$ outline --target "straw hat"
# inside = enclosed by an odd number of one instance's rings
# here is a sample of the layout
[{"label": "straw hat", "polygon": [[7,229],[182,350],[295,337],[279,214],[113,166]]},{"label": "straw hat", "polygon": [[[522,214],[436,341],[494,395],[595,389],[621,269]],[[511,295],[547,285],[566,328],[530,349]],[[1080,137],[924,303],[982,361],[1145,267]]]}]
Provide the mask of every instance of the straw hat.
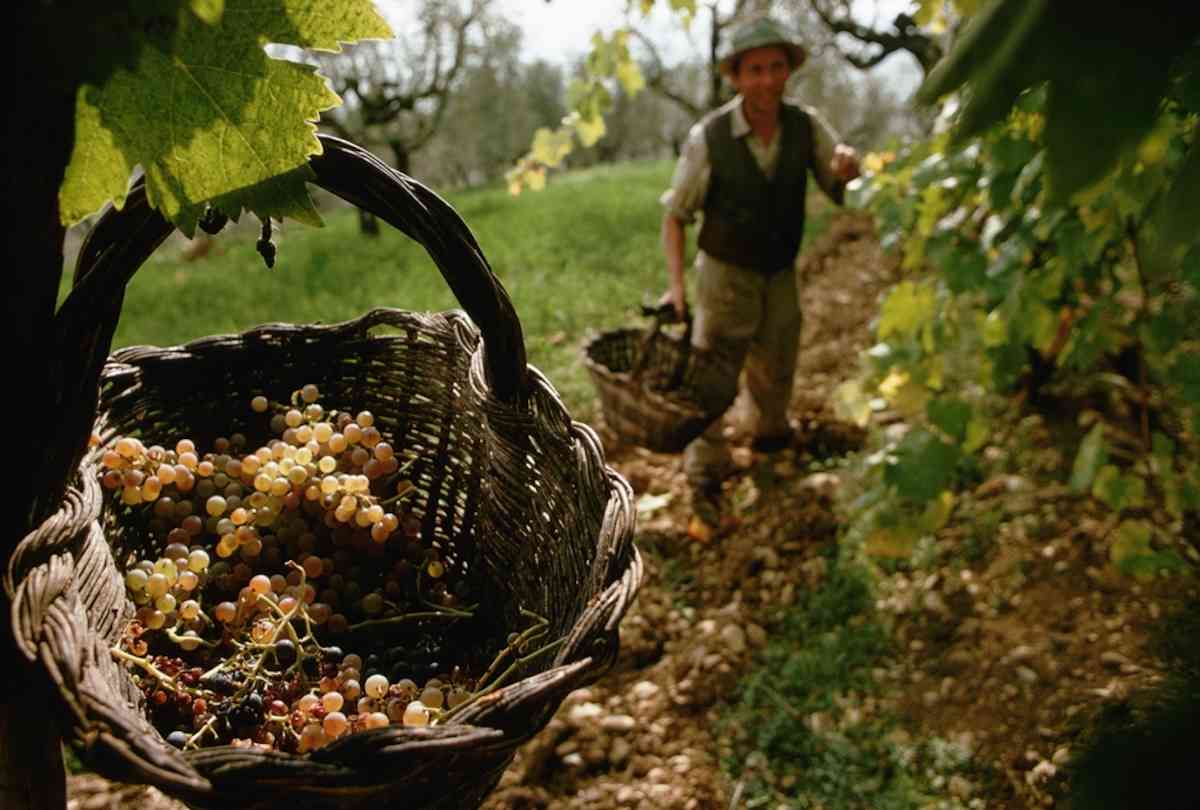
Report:
[{"label": "straw hat", "polygon": [[784,48],[787,52],[793,69],[798,68],[805,60],[807,55],[805,50],[785,28],[769,17],[760,17],[739,25],[733,32],[729,40],[724,54],[721,58],[718,65],[720,72],[729,78],[733,73],[733,64],[738,56],[751,49],[768,46],[778,46]]}]

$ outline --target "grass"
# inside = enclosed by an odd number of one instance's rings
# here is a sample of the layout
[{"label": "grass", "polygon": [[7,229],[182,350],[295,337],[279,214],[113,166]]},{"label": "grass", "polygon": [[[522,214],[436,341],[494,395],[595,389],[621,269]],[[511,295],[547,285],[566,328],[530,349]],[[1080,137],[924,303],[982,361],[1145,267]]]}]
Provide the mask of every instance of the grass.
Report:
[{"label": "grass", "polygon": [[[665,264],[659,243],[660,196],[673,172],[670,160],[604,166],[554,177],[545,190],[511,197],[503,187],[490,187],[445,195],[477,237],[496,274],[512,298],[525,333],[530,363],[542,370],[556,386],[575,419],[591,420],[597,415],[593,387],[578,357],[589,329],[604,330],[634,322],[642,299],[656,297],[666,288]],[[181,260],[178,249],[160,248],[130,283],[113,345],[176,345],[203,336],[238,332],[265,322],[336,322],[356,317],[373,307],[386,306],[418,311],[439,311],[459,306],[421,247],[387,225],[375,240],[360,235],[354,210],[341,208],[325,212],[326,227],[317,229],[286,223],[279,237],[275,270],[267,270],[254,248],[255,235],[246,229],[220,236],[208,257],[195,263]],[[829,221],[825,205],[809,218],[810,235]]]},{"label": "grass", "polygon": [[827,553],[828,573],[819,587],[805,594],[771,630],[770,641],[753,670],[741,681],[737,698],[728,706],[721,725],[734,739],[733,754],[722,763],[732,780],[744,783],[744,807],[822,808],[826,810],[914,810],[927,807],[959,808],[957,801],[932,804],[950,775],[969,771],[969,753],[960,746],[941,739],[912,740],[898,731],[896,719],[883,712],[862,710],[868,700],[881,691],[871,671],[886,664],[892,649],[891,634],[874,609],[874,586],[868,572],[831,546]]}]

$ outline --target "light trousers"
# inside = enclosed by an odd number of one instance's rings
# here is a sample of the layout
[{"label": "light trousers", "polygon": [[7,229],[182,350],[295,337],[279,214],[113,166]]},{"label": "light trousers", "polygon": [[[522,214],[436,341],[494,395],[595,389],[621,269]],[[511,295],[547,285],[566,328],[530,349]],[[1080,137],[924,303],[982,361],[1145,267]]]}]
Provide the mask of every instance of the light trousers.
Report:
[{"label": "light trousers", "polygon": [[[754,437],[780,435],[790,430],[787,413],[791,398],[802,321],[797,274],[793,265],[770,275],[720,261],[701,251],[696,256],[692,344],[721,359],[699,374],[699,387],[705,402],[728,410],[737,396],[740,376],[744,373],[746,393],[751,410],[749,427]],[[692,486],[713,486],[728,474],[732,466],[728,442],[723,435],[724,418],[719,418],[684,450],[684,471]]]}]

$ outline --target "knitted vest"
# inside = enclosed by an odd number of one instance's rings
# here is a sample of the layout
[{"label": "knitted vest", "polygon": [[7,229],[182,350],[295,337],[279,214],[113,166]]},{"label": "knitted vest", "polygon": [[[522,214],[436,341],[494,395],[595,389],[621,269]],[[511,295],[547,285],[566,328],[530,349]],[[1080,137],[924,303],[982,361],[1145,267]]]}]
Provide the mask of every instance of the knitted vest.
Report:
[{"label": "knitted vest", "polygon": [[792,266],[799,251],[804,227],[807,172],[812,164],[813,144],[812,122],[807,114],[797,107],[785,104],[780,109],[780,152],[774,176],[770,181],[760,168],[744,138],[735,138],[732,133],[732,110],[715,117],[706,124],[705,133],[711,172],[703,209],[703,222],[698,238],[699,247],[710,255],[725,262],[770,274]]}]

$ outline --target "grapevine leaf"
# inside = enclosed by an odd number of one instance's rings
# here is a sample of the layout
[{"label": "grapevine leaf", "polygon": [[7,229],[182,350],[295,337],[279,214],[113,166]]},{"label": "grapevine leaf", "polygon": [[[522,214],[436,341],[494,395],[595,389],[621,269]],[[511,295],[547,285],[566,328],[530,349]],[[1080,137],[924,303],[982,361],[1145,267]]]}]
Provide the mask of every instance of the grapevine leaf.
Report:
[{"label": "grapevine leaf", "polygon": [[1036,348],[1043,352],[1047,352],[1057,338],[1059,323],[1057,311],[1040,302],[1029,302],[1025,310],[1024,331],[1028,338],[1028,342]]},{"label": "grapevine leaf", "polygon": [[956,293],[962,293],[978,289],[984,284],[987,265],[987,258],[980,251],[977,243],[954,234],[946,234],[929,241],[927,250],[931,262],[940,269],[950,291]]},{"label": "grapevine leaf", "polygon": [[975,414],[967,428],[965,439],[962,445],[963,451],[967,453],[974,453],[985,445],[991,434],[990,426],[987,420],[980,414]]},{"label": "grapevine leaf", "polygon": [[1127,476],[1121,474],[1118,468],[1113,465],[1105,465],[1097,472],[1092,488],[1092,494],[1115,511],[1121,511],[1128,508],[1137,508],[1143,505],[1145,494],[1145,481],[1141,478],[1133,475]]},{"label": "grapevine leaf", "polygon": [[1174,95],[1184,108],[1193,113],[1200,113],[1200,43],[1196,43],[1187,51],[1183,55],[1176,64]]},{"label": "grapevine leaf", "polygon": [[935,311],[935,303],[933,289],[927,285],[918,285],[906,280],[895,286],[882,306],[878,330],[879,339],[886,339],[893,334],[902,337],[913,335],[919,327],[934,317]]},{"label": "grapevine leaf", "polygon": [[1192,352],[1180,353],[1173,365],[1170,377],[1171,381],[1180,388],[1181,392],[1186,399],[1194,405],[1200,405],[1200,352]]},{"label": "grapevine leaf", "polygon": [[912,416],[918,414],[924,409],[929,396],[929,391],[925,386],[913,380],[909,373],[893,369],[885,379],[879,384],[879,391],[893,408],[905,416]]},{"label": "grapevine leaf", "polygon": [[960,455],[959,448],[944,441],[927,430],[916,429],[909,432],[896,448],[894,462],[885,467],[884,478],[887,484],[893,485],[901,496],[917,503],[924,504],[938,496],[951,483]]},{"label": "grapevine leaf", "polygon": [[1151,545],[1154,533],[1153,525],[1145,521],[1124,521],[1114,532],[1113,540],[1110,546],[1110,558],[1119,571],[1140,581],[1150,581],[1161,571],[1178,571],[1187,569],[1187,564],[1172,550],[1157,551]]},{"label": "grapevine leaf", "polygon": [[920,536],[917,530],[910,526],[879,527],[869,535],[864,545],[865,552],[874,557],[902,560],[910,558]]},{"label": "grapevine leaf", "polygon": [[628,57],[619,63],[616,69],[616,75],[623,89],[629,96],[633,96],[640,92],[646,85],[645,79],[637,62]]},{"label": "grapevine leaf", "polygon": [[[367,0],[229,0],[223,4],[198,1],[180,9],[164,29],[143,35],[143,44],[129,69],[118,69],[99,85],[83,85],[77,97],[76,145],[60,193],[61,216],[67,225],[78,221],[111,200],[122,205],[132,167],[144,166],[150,202],[186,233],[191,234],[205,202],[219,199],[221,209],[235,215],[246,205],[261,217],[293,216],[310,222],[319,220],[304,187],[305,161],[321,149],[314,135],[318,112],[336,105],[339,100],[312,67],[269,58],[263,46],[270,42],[337,51],[340,42],[391,35],[387,26]],[[269,187],[253,188],[271,179]]]},{"label": "grapevine leaf", "polygon": [[870,399],[864,394],[861,383],[857,380],[849,380],[840,384],[834,391],[833,402],[837,416],[852,422],[860,427],[864,427],[868,424],[871,414]]},{"label": "grapevine leaf", "polygon": [[954,50],[936,66],[919,89],[917,99],[923,103],[931,103],[958,88],[966,82],[1004,74],[1015,59],[1028,34],[1040,20],[1047,4],[1045,0],[995,0],[970,20]]},{"label": "grapevine leaf", "polygon": [[972,409],[970,405],[958,399],[950,397],[942,397],[930,401],[927,406],[926,412],[930,421],[955,441],[961,443],[966,437],[967,429],[972,417]]},{"label": "grapevine leaf", "polygon": [[194,14],[203,21],[210,24],[216,24],[220,19],[224,11],[225,5],[225,0],[190,0],[189,4]]},{"label": "grapevine leaf", "polygon": [[1184,257],[1181,268],[1183,280],[1190,284],[1194,290],[1200,291],[1200,243],[1189,251]]},{"label": "grapevine leaf", "polygon": [[580,142],[584,147],[588,147],[592,146],[600,140],[606,132],[606,126],[604,118],[598,115],[590,119],[580,118],[576,124],[576,129]]},{"label": "grapevine leaf", "polygon": [[[1161,47],[1161,23],[1155,14],[1142,12],[1104,20],[1080,14],[1074,35],[1055,39],[1059,57],[1052,63],[1054,72],[1047,101],[1045,137],[1047,152],[1047,183],[1051,201],[1065,203],[1072,194],[1107,173],[1125,152],[1133,148],[1149,133],[1157,117],[1161,97],[1166,92],[1174,51]],[[1086,132],[1088,149],[1080,149],[1079,133]],[[1115,97],[1121,100],[1119,104],[1110,103]]]},{"label": "grapevine leaf", "polygon": [[[1198,140],[1192,144],[1177,173],[1155,220],[1155,224],[1159,237],[1168,245],[1168,250],[1175,245],[1186,248],[1189,242],[1195,243],[1197,239],[1195,214],[1200,208],[1200,144]],[[1200,134],[1200,125],[1196,129]]]},{"label": "grapevine leaf", "polygon": [[1099,468],[1107,462],[1107,452],[1105,444],[1103,427],[1102,423],[1097,423],[1082,441],[1074,461],[1070,484],[1071,490],[1078,493],[1086,491],[1091,486]]},{"label": "grapevine leaf", "polygon": [[1114,538],[1110,546],[1110,559],[1122,572],[1140,579],[1149,579],[1153,577],[1153,567],[1147,572],[1144,562],[1155,555],[1150,544],[1153,533],[1153,527],[1145,521],[1125,521],[1116,528]]},{"label": "grapevine leaf", "polygon": [[936,532],[947,525],[957,502],[954,493],[948,490],[944,490],[935,498],[929,502],[919,521],[919,527],[927,533]]},{"label": "grapevine leaf", "polygon": [[984,345],[990,348],[1004,345],[1008,340],[1008,326],[1002,311],[998,308],[988,313],[984,319],[981,337]]},{"label": "grapevine leaf", "polygon": [[559,165],[563,159],[571,150],[571,132],[563,127],[553,131],[542,126],[535,133],[531,153],[534,160],[551,167]]}]

